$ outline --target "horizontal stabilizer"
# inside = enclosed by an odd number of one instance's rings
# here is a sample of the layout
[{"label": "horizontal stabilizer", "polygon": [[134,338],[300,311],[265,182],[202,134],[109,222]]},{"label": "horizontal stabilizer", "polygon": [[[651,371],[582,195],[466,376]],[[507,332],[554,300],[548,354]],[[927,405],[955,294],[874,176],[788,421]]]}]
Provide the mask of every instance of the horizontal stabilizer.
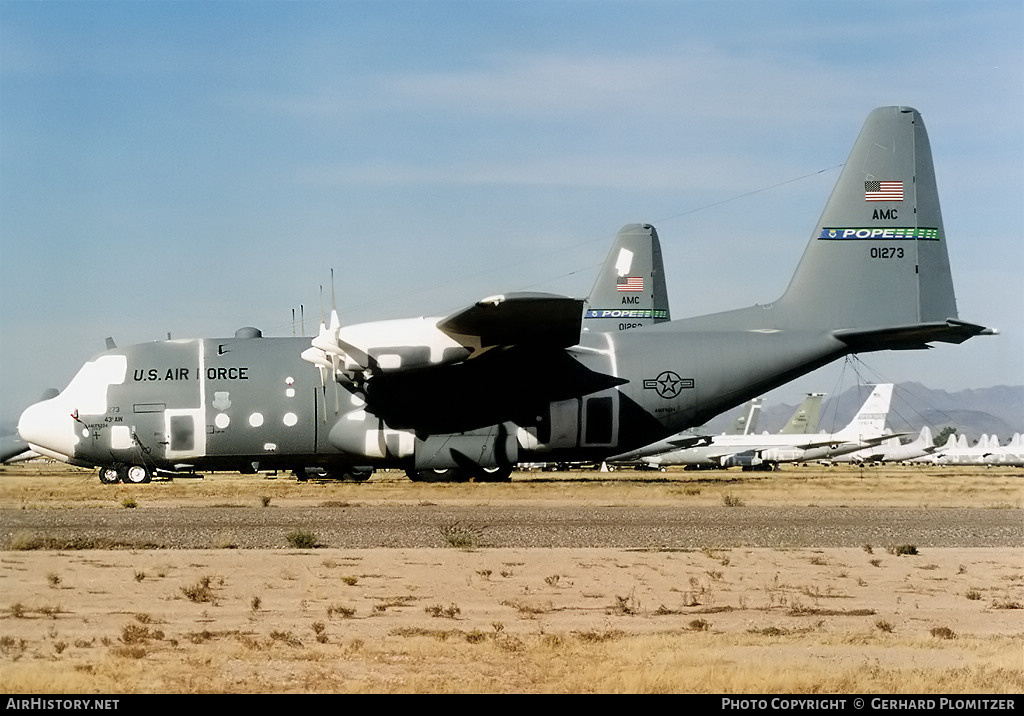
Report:
[{"label": "horizontal stabilizer", "polygon": [[948,319],[943,322],[937,322],[863,330],[852,329],[834,331],[833,335],[856,351],[866,351],[908,348],[927,348],[928,342],[937,341],[958,344],[978,335],[992,335],[999,333],[993,329],[953,319]]}]

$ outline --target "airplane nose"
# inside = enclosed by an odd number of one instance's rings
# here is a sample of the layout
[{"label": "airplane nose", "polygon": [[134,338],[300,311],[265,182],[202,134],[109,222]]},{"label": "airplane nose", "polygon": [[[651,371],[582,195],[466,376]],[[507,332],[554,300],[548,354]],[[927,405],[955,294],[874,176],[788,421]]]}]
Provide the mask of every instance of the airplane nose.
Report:
[{"label": "airplane nose", "polygon": [[18,433],[21,438],[40,453],[58,459],[64,460],[74,455],[75,447],[79,441],[78,429],[82,427],[74,421],[69,412],[59,399],[52,399],[30,405],[21,415],[18,424]]}]

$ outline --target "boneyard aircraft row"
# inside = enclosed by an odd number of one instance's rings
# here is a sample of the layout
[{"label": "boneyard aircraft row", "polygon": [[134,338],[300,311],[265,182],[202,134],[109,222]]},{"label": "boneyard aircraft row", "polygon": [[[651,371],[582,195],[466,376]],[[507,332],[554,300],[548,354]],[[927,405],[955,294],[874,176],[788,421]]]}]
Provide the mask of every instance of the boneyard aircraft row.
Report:
[{"label": "boneyard aircraft row", "polygon": [[[798,433],[785,430],[775,434],[731,434],[708,437],[708,444],[674,448],[673,438],[646,447],[628,454],[609,458],[608,463],[637,462],[652,467],[662,467],[670,465],[685,465],[697,467],[726,467],[741,466],[745,468],[772,469],[780,463],[791,462],[824,461],[881,443],[892,437],[899,438],[900,434],[885,430],[885,424],[890,409],[893,383],[875,385],[861,408],[848,425],[835,432],[806,431]],[[815,393],[808,397],[804,404],[819,403],[823,394]]]},{"label": "boneyard aircraft row", "polygon": [[19,420],[19,434],[34,451],[78,465],[99,467],[104,481],[146,482],[158,471],[291,469],[365,478],[375,468],[403,468],[412,479],[506,479],[518,462],[599,461],[663,439],[853,352],[926,348],[931,341],[958,343],[991,330],[958,319],[929,143],[920,114],[910,107],[882,107],[870,113],[786,292],[773,303],[683,320],[669,320],[660,250],[653,226],[629,225],[621,233],[598,280],[609,282],[585,300],[546,294],[510,294],[490,297],[452,315],[341,326],[335,311],[314,339],[263,337],[253,329],[225,339],[175,340],[110,349],[89,361],[60,395],[28,407]]}]

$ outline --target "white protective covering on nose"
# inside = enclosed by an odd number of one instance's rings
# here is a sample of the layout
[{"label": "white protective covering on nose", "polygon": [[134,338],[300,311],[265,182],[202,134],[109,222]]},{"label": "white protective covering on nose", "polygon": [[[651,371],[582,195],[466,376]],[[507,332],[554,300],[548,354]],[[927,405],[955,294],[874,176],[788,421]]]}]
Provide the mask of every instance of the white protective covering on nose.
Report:
[{"label": "white protective covering on nose", "polygon": [[124,383],[127,371],[127,358],[123,355],[104,355],[85,364],[64,391],[53,398],[32,405],[23,412],[18,422],[18,434],[39,453],[56,459],[65,460],[72,457],[86,427],[78,420],[79,416],[105,414],[108,408],[107,391],[111,385]]}]

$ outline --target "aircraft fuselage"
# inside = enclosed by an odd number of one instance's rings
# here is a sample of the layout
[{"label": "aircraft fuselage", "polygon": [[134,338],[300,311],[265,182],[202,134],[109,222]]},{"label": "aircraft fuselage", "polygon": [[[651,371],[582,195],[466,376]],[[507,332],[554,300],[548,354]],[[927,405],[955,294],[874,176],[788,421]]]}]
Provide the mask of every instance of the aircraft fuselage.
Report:
[{"label": "aircraft fuselage", "polygon": [[[486,467],[538,461],[597,460],[649,443],[707,419],[836,356],[842,345],[828,336],[756,331],[726,336],[682,320],[622,333],[585,333],[579,345],[553,356],[514,352],[481,356],[481,376],[461,368],[457,380],[446,380],[444,374],[398,371],[357,389],[321,379],[318,370],[300,357],[310,339],[262,337],[178,340],[140,344],[107,351],[88,362],[60,395],[26,410],[19,431],[46,454],[85,466],[144,465],[154,469],[299,469],[322,466],[440,469],[457,467],[461,458]],[[756,356],[765,370],[752,370],[749,356]],[[484,378],[497,373],[508,378],[495,383]],[[412,427],[429,425],[428,435]]]}]

